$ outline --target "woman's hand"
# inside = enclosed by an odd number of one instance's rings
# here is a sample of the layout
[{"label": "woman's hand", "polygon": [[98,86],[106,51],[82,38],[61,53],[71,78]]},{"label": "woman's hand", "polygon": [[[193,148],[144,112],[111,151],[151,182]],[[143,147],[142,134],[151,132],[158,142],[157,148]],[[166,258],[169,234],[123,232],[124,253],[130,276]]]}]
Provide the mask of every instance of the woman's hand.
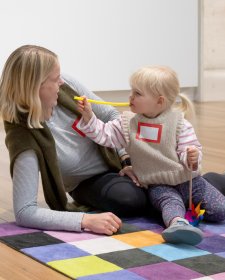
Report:
[{"label": "woman's hand", "polygon": [[121,226],[122,222],[117,216],[110,212],[105,212],[107,213],[93,214],[84,214],[83,219],[81,223],[81,228],[83,228],[91,231],[95,233],[100,233],[108,235],[112,235],[114,233],[118,231],[118,230]]},{"label": "woman's hand", "polygon": [[87,100],[86,96],[80,96],[84,99],[82,100],[77,101],[77,107],[78,111],[82,114],[84,122],[87,124],[90,120],[92,116],[93,113],[91,105]]},{"label": "woman's hand", "polygon": [[121,176],[125,176],[125,175],[129,177],[136,185],[140,187],[141,186],[138,180],[138,179],[133,171],[132,166],[125,166],[124,168],[120,170],[119,175]]}]

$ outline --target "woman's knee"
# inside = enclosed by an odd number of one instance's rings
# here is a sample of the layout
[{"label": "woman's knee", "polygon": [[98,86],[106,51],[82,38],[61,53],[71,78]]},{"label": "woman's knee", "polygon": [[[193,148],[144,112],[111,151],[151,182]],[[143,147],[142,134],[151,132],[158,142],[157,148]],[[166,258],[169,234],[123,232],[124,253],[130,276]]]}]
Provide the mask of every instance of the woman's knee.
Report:
[{"label": "woman's knee", "polygon": [[221,174],[213,172],[210,172],[205,174],[204,173],[203,178],[207,181],[217,189],[224,195],[225,195],[225,173],[223,174]]},{"label": "woman's knee", "polygon": [[218,208],[215,212],[211,213],[207,213],[207,211],[204,218],[204,220],[212,222],[223,222],[225,219],[225,207],[222,207]]},{"label": "woman's knee", "polygon": [[107,198],[118,202],[122,205],[132,208],[139,208],[147,205],[147,196],[143,189],[133,185],[133,183],[125,183],[127,184],[121,183],[123,184],[118,184],[114,186],[113,186],[109,189],[107,194]]},{"label": "woman's knee", "polygon": [[148,205],[148,199],[146,193],[143,189],[138,187],[135,185],[129,180],[124,179],[126,180],[120,180],[116,182],[118,183],[112,184],[111,184],[110,188],[108,188],[107,192],[105,195],[106,201],[111,204],[112,209],[113,207],[114,212],[118,214],[127,216],[130,215],[138,214],[142,212],[143,213]]}]

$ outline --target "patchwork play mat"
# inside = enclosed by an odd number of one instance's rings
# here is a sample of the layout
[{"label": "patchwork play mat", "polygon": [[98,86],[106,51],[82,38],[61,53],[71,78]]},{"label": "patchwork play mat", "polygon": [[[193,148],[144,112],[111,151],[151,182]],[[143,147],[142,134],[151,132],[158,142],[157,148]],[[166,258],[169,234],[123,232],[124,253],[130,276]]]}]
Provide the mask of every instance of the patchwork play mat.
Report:
[{"label": "patchwork play mat", "polygon": [[210,280],[208,279],[220,280],[225,279],[225,223],[219,224],[212,224],[201,222],[200,227],[204,233],[205,238],[198,246],[165,244],[160,234],[164,228],[157,220],[145,217],[123,219],[123,226],[118,234],[111,236],[100,235],[87,232],[80,233],[55,231],[43,231],[19,227],[12,223],[0,224],[0,241],[22,253],[27,255],[44,264],[68,276],[73,279],[90,280],[115,280],[119,279],[128,280],[139,280],[143,279],[160,280],[180,280],[199,279]]}]

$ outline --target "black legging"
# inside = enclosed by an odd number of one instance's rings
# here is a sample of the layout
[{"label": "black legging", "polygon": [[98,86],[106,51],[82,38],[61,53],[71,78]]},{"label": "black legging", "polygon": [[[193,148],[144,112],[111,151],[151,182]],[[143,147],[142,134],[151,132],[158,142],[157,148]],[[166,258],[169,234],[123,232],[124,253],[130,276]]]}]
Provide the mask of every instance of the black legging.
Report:
[{"label": "black legging", "polygon": [[130,178],[126,176],[122,177],[117,173],[110,172],[99,175],[97,175],[86,180],[79,184],[70,194],[78,203],[90,206],[96,209],[104,211],[110,211],[120,216],[131,216],[143,214],[152,214],[153,209],[151,208],[149,200],[145,189],[138,187],[132,182]]},{"label": "black legging", "polygon": [[221,174],[213,172],[210,172],[203,175],[203,177],[210,183],[214,186],[224,195],[225,195],[225,173]]},{"label": "black legging", "polygon": [[[110,211],[120,216],[125,216],[146,215],[157,215],[157,211],[153,209],[149,201],[147,193],[145,189],[136,186],[127,176],[122,177],[115,173],[110,172],[94,176],[84,181],[77,186],[70,194],[78,203],[90,206],[97,210]],[[202,176],[213,185],[221,192],[225,195],[225,174],[219,174],[210,172]]]}]

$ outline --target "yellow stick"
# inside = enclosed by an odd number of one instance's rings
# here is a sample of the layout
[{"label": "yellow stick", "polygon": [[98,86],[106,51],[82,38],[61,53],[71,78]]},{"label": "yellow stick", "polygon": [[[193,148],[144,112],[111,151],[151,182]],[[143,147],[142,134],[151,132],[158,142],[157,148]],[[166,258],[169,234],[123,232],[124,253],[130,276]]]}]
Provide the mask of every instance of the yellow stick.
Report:
[{"label": "yellow stick", "polygon": [[[129,106],[129,103],[127,102],[109,102],[98,100],[87,99],[88,102],[98,104],[108,105],[115,106]],[[74,96],[74,99],[77,100],[83,100],[83,98],[82,97]]]}]

